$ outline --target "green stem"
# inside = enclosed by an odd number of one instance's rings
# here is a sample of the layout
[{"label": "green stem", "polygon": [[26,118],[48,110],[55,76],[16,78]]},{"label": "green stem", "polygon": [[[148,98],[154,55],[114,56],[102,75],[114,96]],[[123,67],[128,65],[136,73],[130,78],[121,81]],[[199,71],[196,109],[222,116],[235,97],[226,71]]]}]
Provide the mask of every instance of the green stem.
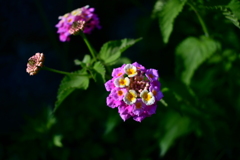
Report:
[{"label": "green stem", "polygon": [[96,60],[95,51],[88,40],[84,33],[81,32],[80,35],[81,35],[89,50],[94,60]]},{"label": "green stem", "polygon": [[[54,69],[44,66],[43,65],[42,69],[46,70],[57,73],[67,75],[73,75],[74,73],[67,72]],[[84,76],[89,76],[86,74],[77,74],[75,75]]]},{"label": "green stem", "polygon": [[206,37],[209,37],[209,34],[206,26],[202,18],[195,7],[194,8],[194,4],[193,6],[192,4],[188,2],[187,4],[193,9],[197,16],[200,23],[202,27],[203,31],[204,32]]}]

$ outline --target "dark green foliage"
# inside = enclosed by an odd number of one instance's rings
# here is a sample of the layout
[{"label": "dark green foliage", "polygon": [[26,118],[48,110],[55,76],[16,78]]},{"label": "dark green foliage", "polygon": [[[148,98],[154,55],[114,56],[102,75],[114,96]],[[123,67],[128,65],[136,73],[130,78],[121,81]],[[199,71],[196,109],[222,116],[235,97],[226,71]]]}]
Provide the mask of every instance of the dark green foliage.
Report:
[{"label": "dark green foliage", "polygon": [[212,6],[203,6],[203,8],[205,8],[215,10],[220,10],[225,17],[226,18],[231,22],[237,27],[240,28],[240,15],[239,11],[240,7],[240,1],[236,0],[232,0],[228,5],[224,5]]}]

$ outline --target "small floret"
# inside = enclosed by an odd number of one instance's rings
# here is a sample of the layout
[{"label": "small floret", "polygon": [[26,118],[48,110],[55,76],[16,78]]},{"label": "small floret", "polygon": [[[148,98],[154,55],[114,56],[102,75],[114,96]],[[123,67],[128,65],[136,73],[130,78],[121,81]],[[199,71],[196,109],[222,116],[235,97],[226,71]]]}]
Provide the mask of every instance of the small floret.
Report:
[{"label": "small floret", "polygon": [[42,53],[36,53],[36,54],[28,59],[27,67],[26,72],[30,74],[28,75],[36,75],[40,70],[43,65],[44,59],[44,54]]}]

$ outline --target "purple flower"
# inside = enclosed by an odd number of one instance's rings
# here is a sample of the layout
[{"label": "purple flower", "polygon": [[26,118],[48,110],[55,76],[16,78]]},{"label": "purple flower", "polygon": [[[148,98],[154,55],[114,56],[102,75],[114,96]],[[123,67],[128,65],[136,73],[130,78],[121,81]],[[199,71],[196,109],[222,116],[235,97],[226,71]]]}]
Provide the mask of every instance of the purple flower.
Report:
[{"label": "purple flower", "polygon": [[99,20],[98,16],[94,13],[95,8],[89,8],[89,6],[87,6],[80,8],[76,9],[71,12],[59,17],[60,20],[56,26],[58,29],[57,33],[59,33],[59,40],[63,42],[71,40],[69,38],[70,35],[75,35],[79,33],[81,31],[84,33],[90,34],[91,33],[93,29],[97,28],[100,29],[101,27],[99,24]]},{"label": "purple flower", "polygon": [[144,72],[145,68],[145,67],[140,64],[136,62],[135,62],[131,65],[135,65],[133,66],[137,67],[138,70],[143,70]]},{"label": "purple flower", "polygon": [[158,80],[159,76],[157,70],[153,69],[145,69],[145,67],[136,62],[131,64],[125,64],[118,68],[113,69],[112,75],[112,79],[106,82],[105,85],[106,90],[111,92],[107,98],[107,105],[112,108],[117,108],[121,118],[125,121],[131,117],[136,121],[141,122],[145,118],[150,116],[156,112],[157,107],[156,102],[163,98],[163,94],[160,90],[160,83]]},{"label": "purple flower", "polygon": [[113,98],[114,97],[108,96],[107,99],[107,105],[112,108],[115,108],[121,105],[121,101],[118,101]]},{"label": "purple flower", "polygon": [[156,69],[150,69],[146,70],[146,75],[150,81],[155,81],[156,80],[157,81],[159,77],[158,72]]},{"label": "purple flower", "polygon": [[110,91],[115,88],[113,81],[114,80],[110,80],[105,83],[105,87],[107,91]]},{"label": "purple flower", "polygon": [[[163,98],[163,95],[161,91],[160,90],[160,86],[156,86],[152,85],[149,87],[149,89],[153,94],[156,100],[157,101],[158,101]],[[153,82],[152,84],[154,84]]]},{"label": "purple flower", "polygon": [[125,64],[121,67],[113,69],[112,76],[113,77],[115,78],[120,77],[124,75],[124,68]]},{"label": "purple flower", "polygon": [[110,94],[112,98],[114,98],[116,100],[121,101],[126,93],[127,91],[124,87],[123,89],[121,88],[114,88],[111,92]]},{"label": "purple flower", "polygon": [[30,74],[30,75],[34,75],[37,74],[43,65],[44,59],[44,54],[42,53],[36,53],[36,54],[28,59],[27,67],[26,72]]},{"label": "purple flower", "polygon": [[146,104],[144,104],[142,100],[140,98],[138,99],[137,99],[136,103],[133,104],[133,111],[132,111],[134,115],[139,116],[143,114],[145,110]]}]

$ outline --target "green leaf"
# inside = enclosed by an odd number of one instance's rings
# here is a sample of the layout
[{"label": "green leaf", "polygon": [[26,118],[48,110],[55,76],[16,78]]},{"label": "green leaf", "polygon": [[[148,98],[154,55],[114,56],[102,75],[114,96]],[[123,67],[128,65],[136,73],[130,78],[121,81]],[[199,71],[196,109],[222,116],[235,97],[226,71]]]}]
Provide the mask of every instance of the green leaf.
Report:
[{"label": "green leaf", "polygon": [[91,56],[87,54],[86,54],[83,59],[82,61],[81,61],[77,59],[74,60],[75,65],[81,65],[82,68],[84,68],[90,64],[91,62]]},{"label": "green leaf", "polygon": [[176,49],[176,75],[179,76],[182,81],[187,85],[189,85],[192,77],[196,69],[208,58],[215,52],[220,48],[220,44],[212,39],[204,36],[199,37],[201,38],[189,37],[180,43]]},{"label": "green leaf", "polygon": [[116,113],[115,115],[108,116],[108,119],[105,124],[106,126],[105,133],[103,134],[108,135],[114,128],[115,126],[116,128],[116,124],[117,125],[119,121],[119,117],[117,115],[116,117]]},{"label": "green leaf", "polygon": [[81,89],[86,90],[88,88],[89,84],[89,79],[86,71],[81,70],[65,76],[61,82],[60,86],[58,90],[57,102],[56,100],[55,105],[55,107],[54,112],[64,100],[67,96],[68,96],[76,89]]},{"label": "green leaf", "polygon": [[158,17],[158,16],[162,10],[164,6],[168,0],[157,0],[154,6],[152,13],[151,18],[153,18],[153,19]]},{"label": "green leaf", "polygon": [[110,41],[104,44],[101,49],[99,54],[99,58],[106,64],[109,64],[117,60],[125,50],[132,46],[137,42],[141,40],[143,38],[138,38],[140,39],[125,39],[113,41]]},{"label": "green leaf", "polygon": [[84,56],[84,57],[82,62],[86,64],[90,63],[91,61],[91,56],[87,54]]},{"label": "green leaf", "polygon": [[178,14],[182,11],[183,7],[186,2],[186,0],[164,0],[158,0],[155,4],[154,9],[152,15],[153,19],[154,17],[158,17],[159,25],[163,38],[164,43],[168,43],[170,35],[173,29],[173,25],[174,21]]},{"label": "green leaf", "polygon": [[220,10],[225,17],[227,19],[233,23],[234,25],[240,29],[240,20],[239,22],[240,16],[240,11],[239,13],[240,6],[240,2],[236,1],[232,1],[229,5],[225,6],[206,6],[207,9],[215,9]]},{"label": "green leaf", "polygon": [[165,130],[163,137],[160,140],[159,144],[161,149],[160,155],[162,156],[166,155],[165,154],[168,150],[173,144],[174,142],[177,138],[186,134],[191,130],[190,127],[190,119],[187,117],[183,117],[178,114],[174,112],[170,112],[166,115]]},{"label": "green leaf", "polygon": [[233,0],[226,6],[230,8],[232,12],[235,16],[236,17],[239,19],[240,19],[240,1],[238,0]]},{"label": "green leaf", "polygon": [[101,76],[104,83],[105,83],[106,79],[105,81],[105,75],[106,71],[104,65],[99,61],[95,63],[93,67],[94,70]]},{"label": "green leaf", "polygon": [[62,147],[63,146],[62,142],[61,142],[63,137],[61,136],[63,135],[54,135],[53,140],[53,144],[57,147]]},{"label": "green leaf", "polygon": [[117,66],[124,64],[130,64],[131,62],[131,60],[129,58],[125,57],[121,57],[116,61],[115,65],[119,65]]}]

